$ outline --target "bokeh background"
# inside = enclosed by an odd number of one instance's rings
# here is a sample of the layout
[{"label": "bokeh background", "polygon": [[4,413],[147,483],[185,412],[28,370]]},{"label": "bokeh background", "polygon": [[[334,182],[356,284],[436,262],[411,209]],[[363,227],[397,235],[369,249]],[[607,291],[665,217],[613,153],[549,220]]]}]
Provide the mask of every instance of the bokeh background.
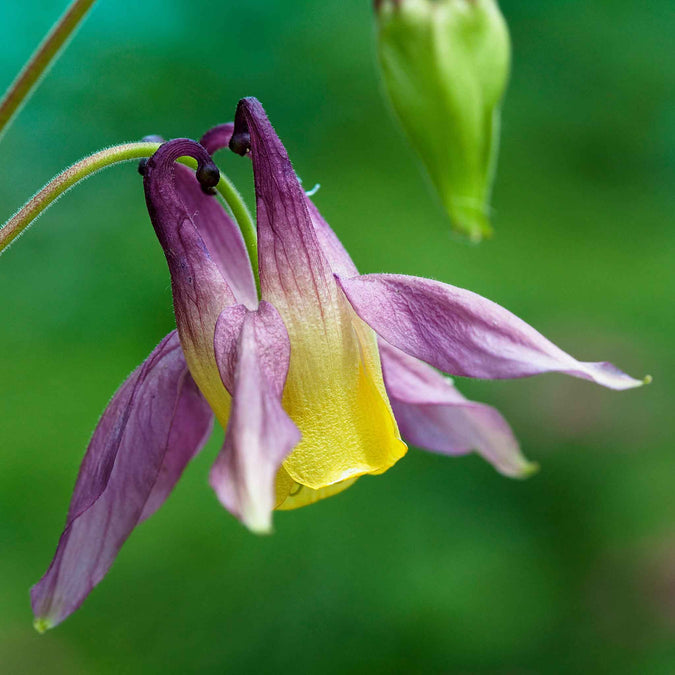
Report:
[{"label": "bokeh background", "polygon": [[[500,383],[460,381],[463,392],[499,407],[511,422],[527,455],[543,465],[540,474],[524,483],[505,479],[474,455],[452,460],[415,450],[384,476],[364,479],[341,496],[297,512],[278,514],[273,537],[255,538],[224,512],[207,486],[207,472],[223,436],[218,431],[161,511],[132,535],[106,579],[68,622],[41,638],[32,629],[27,590],[45,571],[60,533],[78,466],[93,426],[115,388],[173,325],[168,273],[145,211],[140,179],[132,163],[106,170],[61,199],[0,260],[0,673],[495,673],[624,673],[669,675],[675,672],[675,575],[674,320],[675,12],[672,1],[502,0],[515,45],[513,77],[505,104],[502,149],[494,199],[496,238],[477,247],[455,239],[418,163],[382,98],[376,65],[371,7],[367,0],[209,2],[205,0],[102,0],[0,144],[0,202],[3,220],[60,169],[98,148],[150,134],[198,137],[208,126],[231,119],[240,96],[260,97],[306,184],[321,183],[316,201],[364,272],[389,271],[434,277],[482,293],[511,309],[582,360],[612,360],[633,375],[654,375],[649,388],[619,394],[559,375]],[[6,86],[65,4],[64,0],[4,2],[0,11],[0,86]],[[248,162],[222,153],[220,165],[251,196]]]}]

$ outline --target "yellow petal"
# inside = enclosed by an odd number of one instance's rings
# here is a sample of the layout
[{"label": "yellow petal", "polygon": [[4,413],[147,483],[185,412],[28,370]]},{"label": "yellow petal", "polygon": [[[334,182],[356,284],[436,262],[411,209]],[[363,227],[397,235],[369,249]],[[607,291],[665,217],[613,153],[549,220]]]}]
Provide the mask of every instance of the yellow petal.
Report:
[{"label": "yellow petal", "polygon": [[[302,433],[302,440],[283,464],[286,473],[295,483],[315,491],[339,484],[362,475],[383,473],[407,452],[407,447],[401,439],[384,387],[375,333],[359,319],[344,298],[340,298],[321,318],[325,320],[335,309],[338,315],[323,324],[320,331],[307,322],[287,321],[292,347],[290,368],[283,399],[284,407]],[[307,504],[329,494],[307,498]],[[330,495],[349,486],[344,484],[339,490],[331,489]],[[300,505],[297,497],[290,508]]]},{"label": "yellow petal", "polygon": [[277,476],[276,486],[277,504],[275,508],[279,510],[291,510],[312,504],[325,498],[335,495],[351,486],[357,479],[356,477],[316,490],[302,485],[294,481],[282,466]]},{"label": "yellow petal", "polygon": [[407,449],[400,437],[384,388],[375,333],[359,320],[338,285],[332,269],[318,241],[306,197],[283,146],[258,101],[249,97],[240,101],[236,111],[233,144],[236,151],[250,152],[256,186],[258,246],[261,296],[278,310],[288,331],[291,347],[290,366],[282,400],[284,408],[302,434],[302,440],[282,465],[289,477],[304,488],[318,491],[365,474],[382,473],[404,455]]}]

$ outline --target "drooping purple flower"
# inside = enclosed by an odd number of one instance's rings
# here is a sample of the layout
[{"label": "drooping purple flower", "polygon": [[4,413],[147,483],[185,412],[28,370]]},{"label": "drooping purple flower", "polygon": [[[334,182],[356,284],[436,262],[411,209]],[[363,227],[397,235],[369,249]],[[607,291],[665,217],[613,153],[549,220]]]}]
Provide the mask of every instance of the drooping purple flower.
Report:
[{"label": "drooping purple flower", "polygon": [[[31,592],[37,627],[43,631],[73,613],[104,575],[134,527],[158,509],[209,434],[214,414],[227,432],[209,480],[222,504],[253,531],[269,531],[273,509],[296,509],[342,491],[362,475],[383,473],[407,452],[402,437],[420,447],[453,456],[476,450],[506,476],[523,476],[531,472],[505,419],[492,407],[466,400],[434,367],[453,375],[486,378],[520,377],[556,370],[619,390],[642,384],[608,364],[578,362],[505,309],[473,293],[431,280],[394,275],[359,275],[348,254],[301,187],[284,148],[256,99],[243,99],[238,106],[234,125],[217,126],[198,143],[181,138],[164,144],[144,167],[144,185],[149,213],[169,267],[177,326],[121,387],[102,416],[83,460],[63,533],[48,571]],[[227,145],[241,154],[251,154],[256,190],[260,294],[238,226],[208,189],[218,182],[218,172],[209,155]],[[196,175],[175,161],[191,155],[198,163]]]}]

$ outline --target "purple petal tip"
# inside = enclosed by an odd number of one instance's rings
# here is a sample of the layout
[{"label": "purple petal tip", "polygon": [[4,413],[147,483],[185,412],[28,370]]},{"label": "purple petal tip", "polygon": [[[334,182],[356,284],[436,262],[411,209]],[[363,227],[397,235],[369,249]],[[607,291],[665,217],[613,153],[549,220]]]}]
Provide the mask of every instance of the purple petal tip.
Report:
[{"label": "purple petal tip", "polygon": [[[618,390],[626,390],[636,388],[651,383],[652,377],[648,375],[641,379],[637,379],[630,376],[618,368],[614,364],[607,362],[596,362],[594,363],[580,363],[584,367],[584,371],[579,371],[579,376],[611,389]],[[570,374],[576,374],[576,369],[572,368]]]}]

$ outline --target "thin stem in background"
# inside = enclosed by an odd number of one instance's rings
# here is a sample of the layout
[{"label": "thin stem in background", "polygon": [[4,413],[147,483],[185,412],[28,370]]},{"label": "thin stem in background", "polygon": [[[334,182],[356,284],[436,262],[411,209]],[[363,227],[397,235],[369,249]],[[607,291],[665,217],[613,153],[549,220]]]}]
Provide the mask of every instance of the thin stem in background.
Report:
[{"label": "thin stem in background", "polygon": [[57,57],[59,52],[78,27],[96,0],[73,0],[70,6],[49,32],[7,91],[0,102],[0,137],[22,105],[29,97],[41,77]]}]

